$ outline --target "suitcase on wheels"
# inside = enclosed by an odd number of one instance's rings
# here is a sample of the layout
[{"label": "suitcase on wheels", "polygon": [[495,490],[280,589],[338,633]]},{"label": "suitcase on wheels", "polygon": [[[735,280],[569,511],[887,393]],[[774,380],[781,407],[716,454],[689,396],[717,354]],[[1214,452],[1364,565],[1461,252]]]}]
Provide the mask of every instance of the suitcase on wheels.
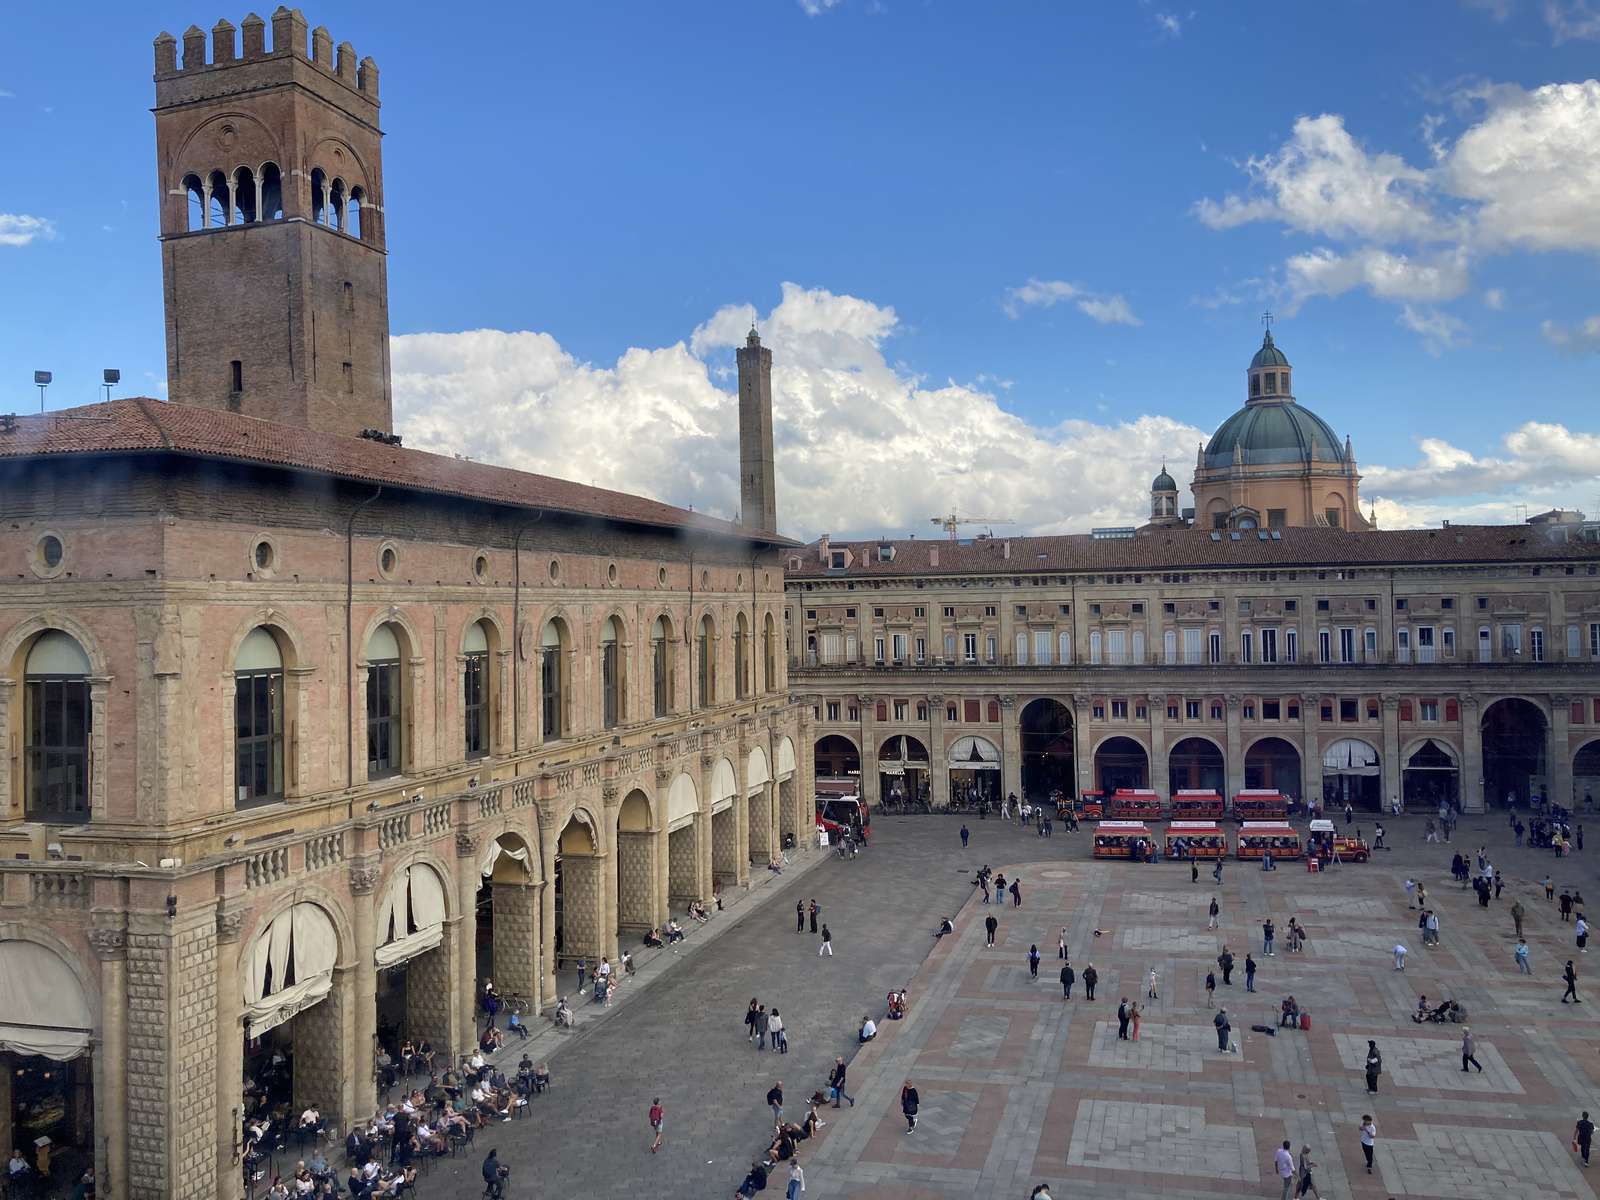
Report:
[{"label": "suitcase on wheels", "polygon": [[1300,1015],[1300,1029],[1303,1031],[1309,1031],[1311,1028],[1311,1013],[1304,1011]]}]

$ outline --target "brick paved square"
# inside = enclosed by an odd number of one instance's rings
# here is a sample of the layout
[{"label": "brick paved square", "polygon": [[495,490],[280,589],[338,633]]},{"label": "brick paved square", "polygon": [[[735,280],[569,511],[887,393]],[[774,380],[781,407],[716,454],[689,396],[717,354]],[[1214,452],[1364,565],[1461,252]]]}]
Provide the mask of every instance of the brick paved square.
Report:
[{"label": "brick paved square", "polygon": [[1135,1171],[1255,1183],[1260,1180],[1253,1134],[1248,1127],[1209,1125],[1203,1108],[1193,1106],[1088,1099],[1080,1103],[1066,1160],[1068,1165],[1116,1171]]},{"label": "brick paved square", "polygon": [[1415,1140],[1384,1141],[1379,1173],[1386,1189],[1394,1196],[1449,1197],[1458,1200],[1538,1200],[1563,1197],[1592,1200],[1593,1194],[1567,1147],[1550,1132],[1478,1128],[1466,1129],[1419,1123]]},{"label": "brick paved square", "polygon": [[1142,1021],[1139,1040],[1120,1041],[1117,1036],[1118,1024],[1112,1021],[1096,1021],[1087,1064],[1094,1068],[1171,1072],[1200,1072],[1207,1052],[1216,1053],[1216,1034],[1213,1026],[1155,1023]]},{"label": "brick paved square", "polygon": [[[1221,942],[1216,931],[1206,929],[1202,923],[1199,929],[1174,926],[1148,925],[1142,923],[1117,929],[1114,942],[1118,948],[1128,950],[1178,954],[1215,955],[1220,952]],[[1242,949],[1237,952],[1242,963]]]},{"label": "brick paved square", "polygon": [[[1440,1031],[1437,1036],[1384,1036],[1375,1038],[1383,1058],[1383,1070],[1391,1086],[1481,1093],[1488,1098],[1507,1093],[1520,1094],[1525,1090],[1493,1044],[1479,1033],[1475,1033],[1475,1054],[1484,1070],[1467,1073],[1461,1071],[1460,1045],[1462,1026],[1430,1026]],[[1354,1072],[1364,1071],[1368,1037],[1338,1033],[1335,1037],[1341,1063]]]}]

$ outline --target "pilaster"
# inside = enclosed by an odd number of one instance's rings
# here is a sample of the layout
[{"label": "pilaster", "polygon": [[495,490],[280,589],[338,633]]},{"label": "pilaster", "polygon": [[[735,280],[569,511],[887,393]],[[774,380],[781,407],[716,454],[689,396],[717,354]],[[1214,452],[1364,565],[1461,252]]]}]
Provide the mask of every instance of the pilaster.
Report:
[{"label": "pilaster", "polygon": [[1225,803],[1231,803],[1231,798],[1243,789],[1244,773],[1241,721],[1242,696],[1230,693],[1225,696],[1226,722],[1226,741],[1225,764],[1228,794]]},{"label": "pilaster", "polygon": [[1166,742],[1165,715],[1166,695],[1147,694],[1146,699],[1148,706],[1150,726],[1150,771],[1151,787],[1158,795],[1169,800],[1171,795],[1170,766]]},{"label": "pilaster", "polygon": [[[88,938],[100,965],[101,1021],[101,1043],[97,1066],[104,1095],[97,1097],[96,1110],[99,1137],[104,1147],[103,1161],[97,1161],[96,1175],[105,1196],[128,1195],[129,1172],[128,1153],[128,1053],[126,948],[128,935],[119,925],[92,927]],[[11,1146],[10,1131],[12,1109],[9,1072],[0,1072],[5,1081],[0,1086],[1,1115],[7,1134],[6,1146]]]},{"label": "pilaster", "polygon": [[1014,791],[1021,797],[1022,791],[1019,711],[1016,694],[1004,694],[999,697],[1001,721],[1000,726],[1000,748],[1003,779],[1000,792],[1002,796]]},{"label": "pilaster", "polygon": [[217,1153],[216,1200],[239,1200],[244,1191],[240,1161],[243,1109],[243,996],[238,963],[245,911],[242,904],[224,902],[216,911],[217,960],[216,1147]]},{"label": "pilaster", "polygon": [[1463,812],[1478,813],[1485,811],[1484,782],[1482,772],[1482,736],[1479,700],[1475,695],[1462,694],[1459,699],[1462,727],[1462,759],[1460,766],[1461,793],[1460,798]]},{"label": "pilaster", "polygon": [[1574,808],[1574,792],[1570,738],[1570,696],[1561,694],[1551,696],[1552,716],[1547,754],[1549,766],[1547,773],[1550,780],[1550,796],[1552,803],[1570,808]]},{"label": "pilaster", "polygon": [[1392,799],[1399,796],[1401,780],[1400,745],[1398,718],[1399,698],[1392,694],[1382,694],[1381,699],[1382,723],[1382,751],[1381,756],[1382,790],[1379,798],[1380,808],[1386,810]]},{"label": "pilaster", "polygon": [[1074,693],[1071,698],[1073,713],[1074,764],[1079,795],[1094,789],[1091,747],[1090,720],[1092,699],[1088,694]]},{"label": "pilaster", "polygon": [[374,1048],[376,1037],[376,943],[375,890],[381,873],[376,855],[357,860],[349,872],[349,886],[353,898],[352,911],[354,962],[352,971],[353,1007],[352,1067],[350,1084],[356,1113],[364,1113],[374,1106],[376,1098]]},{"label": "pilaster", "polygon": [[1302,730],[1301,761],[1301,799],[1303,803],[1320,802],[1322,798],[1322,753],[1320,747],[1320,695],[1302,693],[1300,697]]},{"label": "pilaster", "polygon": [[[946,698],[941,694],[932,694],[928,696],[929,714],[929,742],[930,804],[935,809],[947,808],[949,804],[949,787],[948,754],[946,743],[945,710]],[[941,611],[939,605],[935,604],[928,607],[930,613]]]}]

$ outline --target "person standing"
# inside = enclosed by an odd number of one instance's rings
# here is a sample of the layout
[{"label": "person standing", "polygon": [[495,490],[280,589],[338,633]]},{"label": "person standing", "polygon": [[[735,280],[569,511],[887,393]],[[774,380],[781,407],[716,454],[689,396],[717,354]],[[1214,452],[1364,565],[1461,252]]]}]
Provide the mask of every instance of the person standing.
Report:
[{"label": "person standing", "polygon": [[831,932],[826,923],[823,923],[821,930],[821,941],[818,952],[818,956],[822,956],[825,953],[832,958],[833,950],[831,938]]},{"label": "person standing", "polygon": [[1519,899],[1515,899],[1510,909],[1510,914],[1513,920],[1516,937],[1520,940],[1523,936],[1523,921],[1525,914],[1525,910]]},{"label": "person standing", "polygon": [[775,1127],[781,1127],[782,1122],[783,1100],[782,1081],[778,1079],[766,1095],[765,1100],[773,1114]]},{"label": "person standing", "polygon": [[1558,901],[1558,912],[1560,921],[1565,922],[1571,920],[1572,906],[1572,898],[1569,889],[1563,888]]},{"label": "person standing", "polygon": [[664,1124],[664,1110],[659,1095],[653,1099],[648,1116],[650,1126],[654,1133],[654,1137],[651,1147],[651,1153],[656,1153],[662,1145]]},{"label": "person standing", "polygon": [[1222,881],[1223,867],[1223,861],[1220,857],[1215,860],[1212,874],[1215,882],[1220,885]]},{"label": "person standing", "polygon": [[755,1044],[758,1051],[765,1049],[770,1023],[770,1019],[765,1005],[761,1005],[757,1011],[755,1023],[756,1040]]},{"label": "person standing", "polygon": [[1231,1024],[1226,1012],[1226,1007],[1221,1007],[1212,1021],[1217,1032],[1218,1048],[1220,1052],[1229,1052],[1231,1031]]},{"label": "person standing", "polygon": [[1041,956],[1036,944],[1031,944],[1027,957],[1031,978],[1036,980],[1038,976],[1038,967]]},{"label": "person standing", "polygon": [[1158,975],[1156,967],[1152,967],[1149,973],[1148,983],[1147,998],[1153,1000],[1158,999]]},{"label": "person standing", "polygon": [[1003,905],[1006,892],[1007,882],[1003,872],[997,872],[994,878],[995,902]]},{"label": "person standing", "polygon": [[1244,966],[1245,974],[1246,988],[1247,992],[1255,992],[1255,977],[1257,969],[1257,965],[1248,951],[1247,953]]},{"label": "person standing", "polygon": [[1417,884],[1414,879],[1407,877],[1404,882],[1404,887],[1408,901],[1408,909],[1415,909],[1415,893]]},{"label": "person standing", "polygon": [[768,1030],[770,1041],[770,1048],[784,1054],[788,1053],[787,1038],[779,1011],[774,1006],[768,1017]]},{"label": "person standing", "polygon": [[1142,1013],[1138,1004],[1135,1000],[1129,1007],[1129,1015],[1132,1029],[1131,1036],[1132,1040],[1138,1040]]},{"label": "person standing", "polygon": [[796,907],[796,932],[803,932],[805,927],[804,902],[797,900]]},{"label": "person standing", "polygon": [[809,927],[812,934],[818,933],[818,915],[820,910],[819,906],[814,898],[809,901]]},{"label": "person standing", "polygon": [[1366,1165],[1366,1173],[1372,1173],[1375,1146],[1376,1126],[1370,1114],[1363,1114],[1360,1129],[1360,1141]]},{"label": "person standing", "polygon": [[1590,1164],[1591,1145],[1595,1128],[1587,1110],[1581,1112],[1580,1119],[1576,1122],[1573,1137],[1574,1144],[1581,1156],[1583,1164],[1586,1169]]},{"label": "person standing", "polygon": [[1083,973],[1083,981],[1086,991],[1086,998],[1089,1002],[1095,999],[1095,989],[1098,979],[1098,974],[1091,961]]},{"label": "person standing", "polygon": [[1224,986],[1231,986],[1231,973],[1234,966],[1234,957],[1225,943],[1217,960],[1218,964],[1222,971],[1222,982]]},{"label": "person standing", "polygon": [[1117,1013],[1118,1027],[1118,1040],[1129,1040],[1129,1029],[1131,1017],[1127,997],[1122,997]]},{"label": "person standing", "polygon": [[756,1039],[756,1025],[758,1010],[758,1002],[757,998],[752,997],[743,1021],[747,1029],[748,1039],[753,1045]]},{"label": "person standing", "polygon": [[1299,1186],[1296,1193],[1296,1197],[1305,1197],[1308,1192],[1315,1193],[1317,1200],[1321,1200],[1320,1191],[1316,1188],[1313,1177],[1313,1171],[1316,1165],[1311,1159],[1309,1145],[1303,1145],[1298,1159]]},{"label": "person standing", "polygon": [[984,924],[986,932],[986,945],[992,948],[995,944],[995,937],[998,925],[997,919],[992,913],[985,918]]},{"label": "person standing", "polygon": [[1581,953],[1587,953],[1586,945],[1589,932],[1589,928],[1584,914],[1580,912],[1577,916],[1575,927],[1576,946]]},{"label": "person standing", "polygon": [[1013,903],[1013,907],[1020,908],[1021,904],[1020,881],[1014,877],[1009,888]]},{"label": "person standing", "polygon": [[1574,1003],[1581,1003],[1575,990],[1576,976],[1573,960],[1567,960],[1563,976],[1566,987],[1561,999],[1564,1004],[1570,1001]]},{"label": "person standing", "polygon": [[1514,959],[1520,973],[1532,976],[1528,961],[1528,947],[1524,939],[1519,936],[1517,945],[1514,952]]},{"label": "person standing", "polygon": [[840,1099],[847,1100],[853,1108],[856,1100],[845,1091],[847,1072],[846,1065],[842,1056],[838,1056],[829,1077],[829,1086],[832,1093],[833,1108],[841,1108]]},{"label": "person standing", "polygon": [[1210,902],[1208,909],[1208,929],[1215,929],[1219,927],[1219,923],[1220,907],[1217,898],[1213,897]]},{"label": "person standing", "polygon": [[1197,883],[1199,873],[1197,861],[1191,859],[1191,884]]},{"label": "person standing", "polygon": [[804,1175],[798,1155],[790,1159],[789,1174],[789,1180],[786,1192],[786,1200],[795,1200],[805,1189]]},{"label": "person standing", "polygon": [[1464,1026],[1461,1046],[1462,1064],[1462,1073],[1467,1072],[1469,1063],[1481,1073],[1483,1069],[1475,1056],[1475,1042],[1471,1033],[1470,1026]]},{"label": "person standing", "polygon": [[1207,1004],[1208,1008],[1214,1007],[1214,995],[1216,987],[1216,981],[1214,972],[1208,971],[1204,983],[1207,999]]},{"label": "person standing", "polygon": [[907,1080],[903,1086],[900,1097],[901,1107],[907,1122],[907,1135],[916,1128],[919,1103],[919,1098],[917,1090],[911,1081]]},{"label": "person standing", "polygon": [[1365,1071],[1367,1091],[1372,1094],[1376,1094],[1378,1090],[1378,1079],[1382,1069],[1382,1059],[1374,1041],[1369,1039],[1365,1063]]},{"label": "person standing", "polygon": [[1058,941],[1058,958],[1065,961],[1069,961],[1070,957],[1068,949],[1067,934],[1067,929],[1062,927]]},{"label": "person standing", "polygon": [[1291,1143],[1285,1140],[1275,1152],[1275,1170],[1282,1183],[1282,1193],[1281,1200],[1290,1200],[1295,1168],[1294,1158],[1291,1152]]},{"label": "person standing", "polygon": [[1263,951],[1265,956],[1274,956],[1275,925],[1269,916],[1263,924]]},{"label": "person standing", "polygon": [[1075,975],[1072,966],[1068,963],[1061,968],[1060,975],[1060,980],[1063,990],[1063,1000],[1070,1000],[1071,990],[1075,980]]}]

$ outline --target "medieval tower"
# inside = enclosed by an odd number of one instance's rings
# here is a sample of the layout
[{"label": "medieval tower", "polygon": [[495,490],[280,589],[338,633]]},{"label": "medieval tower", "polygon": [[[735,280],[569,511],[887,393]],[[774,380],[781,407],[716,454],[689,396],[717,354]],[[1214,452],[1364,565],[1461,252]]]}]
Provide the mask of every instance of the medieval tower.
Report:
[{"label": "medieval tower", "polygon": [[319,27],[309,35],[301,12],[280,7],[271,16],[271,49],[266,45],[266,22],[252,12],[242,23],[242,50],[233,24],[220,20],[209,35],[196,26],[184,33],[180,65],[176,39],[164,32],[155,41],[156,124],[169,396],[172,401],[223,409],[338,435],[392,428],[388,312],[377,66]]},{"label": "medieval tower", "polygon": [[739,393],[741,524],[749,528],[772,532],[777,530],[772,414],[771,351],[762,346],[757,332],[753,327],[747,337],[746,345],[736,351]]}]

